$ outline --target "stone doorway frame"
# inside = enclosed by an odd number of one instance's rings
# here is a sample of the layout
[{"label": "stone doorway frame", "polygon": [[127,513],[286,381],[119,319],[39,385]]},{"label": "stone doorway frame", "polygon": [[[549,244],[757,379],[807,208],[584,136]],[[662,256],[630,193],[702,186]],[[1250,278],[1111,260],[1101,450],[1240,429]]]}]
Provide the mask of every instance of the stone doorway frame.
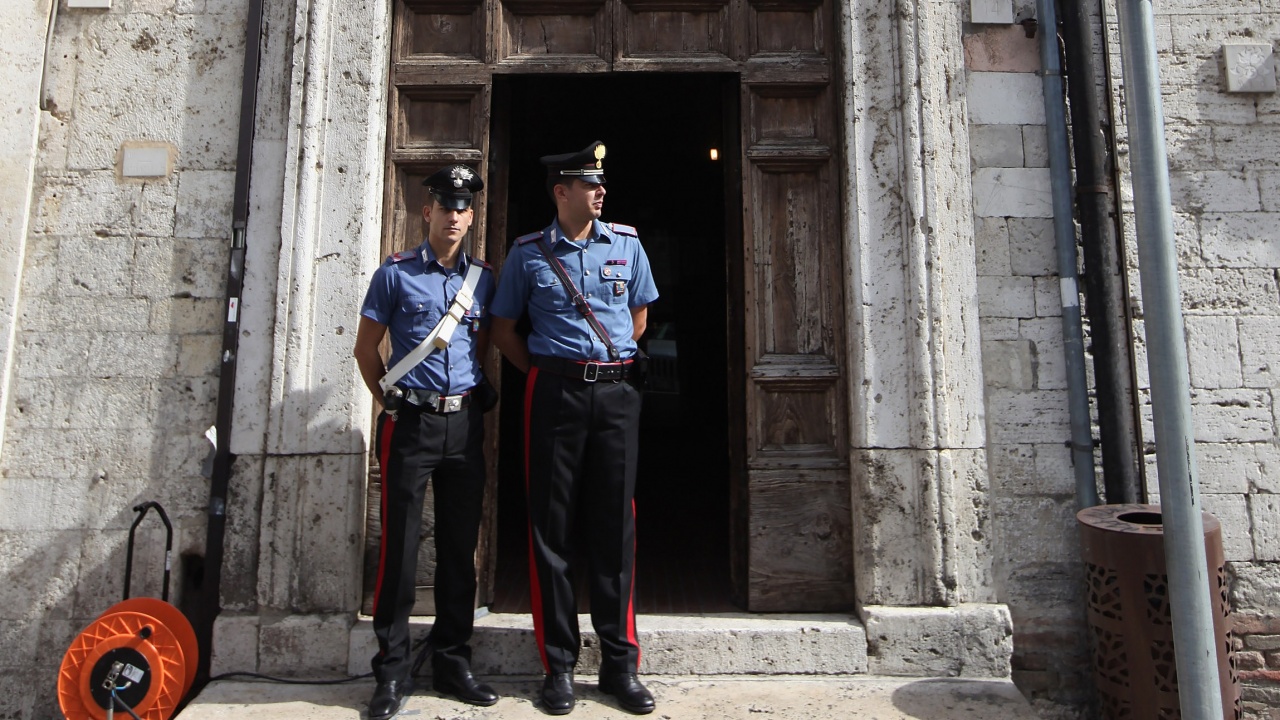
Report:
[{"label": "stone doorway frame", "polygon": [[[995,597],[987,490],[986,445],[961,37],[967,2],[916,4],[890,0],[850,0],[838,4],[837,36],[843,75],[842,177],[845,286],[855,578],[859,619],[867,626],[872,674],[1008,677],[1012,644],[1010,613]],[[370,404],[350,353],[356,315],[368,278],[380,259],[390,7],[387,1],[296,0],[296,4],[269,7],[260,95],[236,409],[235,464],[226,562],[247,571],[223,588],[213,668],[314,670],[358,668],[367,658],[350,657],[349,631],[358,610]]]}]

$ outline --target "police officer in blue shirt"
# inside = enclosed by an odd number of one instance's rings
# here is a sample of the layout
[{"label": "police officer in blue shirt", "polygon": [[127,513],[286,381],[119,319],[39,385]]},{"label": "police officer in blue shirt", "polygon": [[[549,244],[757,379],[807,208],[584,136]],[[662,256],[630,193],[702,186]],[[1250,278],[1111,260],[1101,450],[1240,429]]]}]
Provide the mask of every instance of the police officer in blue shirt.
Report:
[{"label": "police officer in blue shirt", "polygon": [[[484,398],[492,394],[478,363],[489,348],[488,312],[494,290],[494,276],[487,265],[461,251],[461,243],[473,221],[472,196],[484,187],[478,173],[463,164],[439,170],[424,181],[431,196],[423,211],[428,237],[418,248],[392,255],[375,271],[362,307],[354,353],[365,385],[386,406],[378,419],[376,443],[382,478],[380,558],[374,599],[373,624],[380,651],[371,661],[377,684],[369,709],[369,720],[386,720],[396,715],[412,689],[409,618],[414,602],[418,546],[425,491],[429,478],[434,498],[436,565],[435,586],[436,618],[427,640],[432,651],[433,689],[471,704],[487,706],[498,702],[495,692],[471,676],[469,639],[472,635],[476,586],[475,557],[486,475],[482,453]],[[449,311],[473,263],[482,268],[474,292],[446,346],[427,355],[384,392],[379,381],[432,332]],[[391,353],[385,365],[378,344],[389,333]]]},{"label": "police officer in blue shirt", "polygon": [[[532,607],[536,638],[546,674],[540,695],[543,710],[554,715],[567,714],[574,706],[573,673],[580,645],[571,557],[578,526],[585,541],[592,622],[601,642],[600,690],[615,696],[623,708],[638,715],[654,711],[654,698],[636,677],[641,654],[636,634],[634,601],[635,539],[634,497],[641,397],[636,387],[637,341],[645,331],[648,305],[658,298],[647,257],[633,227],[600,221],[605,190],[602,163],[606,149],[599,141],[578,152],[541,158],[548,171],[547,188],[556,206],[556,219],[544,230],[518,238],[506,260],[492,308],[494,343],[514,366],[528,374],[523,412],[525,427],[525,470],[530,523]],[[516,321],[527,313],[532,328],[527,340],[516,333]]]}]

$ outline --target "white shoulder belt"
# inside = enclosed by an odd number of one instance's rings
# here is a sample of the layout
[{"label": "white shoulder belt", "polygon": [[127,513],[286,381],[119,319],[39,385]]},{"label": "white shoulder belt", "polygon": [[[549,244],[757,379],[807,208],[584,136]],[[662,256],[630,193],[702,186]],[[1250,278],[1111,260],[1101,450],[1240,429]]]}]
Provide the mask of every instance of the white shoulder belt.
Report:
[{"label": "white shoulder belt", "polygon": [[472,303],[474,293],[483,269],[479,263],[471,261],[462,285],[445,315],[436,326],[421,343],[406,355],[379,380],[379,384],[384,392],[420,363],[434,350],[448,348],[452,335]]}]

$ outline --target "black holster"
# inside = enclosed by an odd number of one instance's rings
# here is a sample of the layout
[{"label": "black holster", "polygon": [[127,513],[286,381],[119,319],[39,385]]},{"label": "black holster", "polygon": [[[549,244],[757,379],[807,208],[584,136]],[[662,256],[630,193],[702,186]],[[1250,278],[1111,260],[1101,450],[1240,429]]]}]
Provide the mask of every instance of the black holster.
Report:
[{"label": "black holster", "polygon": [[487,412],[493,409],[497,404],[499,400],[499,392],[489,382],[486,376],[482,375],[477,385],[470,391],[473,397],[473,401],[479,404],[483,412]]},{"label": "black holster", "polygon": [[638,348],[635,355],[632,359],[632,364],[628,376],[628,382],[639,391],[645,388],[650,367],[650,357],[642,350]]}]

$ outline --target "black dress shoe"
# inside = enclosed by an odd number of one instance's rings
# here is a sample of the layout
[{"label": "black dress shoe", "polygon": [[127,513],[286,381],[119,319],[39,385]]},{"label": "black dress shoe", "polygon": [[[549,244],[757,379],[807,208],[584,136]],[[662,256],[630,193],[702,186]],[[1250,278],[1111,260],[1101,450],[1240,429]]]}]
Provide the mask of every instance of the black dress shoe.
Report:
[{"label": "black dress shoe", "polygon": [[438,667],[433,674],[433,689],[438,692],[452,696],[465,703],[480,706],[491,706],[498,702],[498,696],[491,687],[476,680],[468,669],[455,670],[451,672],[441,671]]},{"label": "black dress shoe", "polygon": [[368,720],[388,720],[398,714],[402,708],[405,698],[412,693],[412,680],[388,681],[378,683],[369,705]]},{"label": "black dress shoe", "polygon": [[616,698],[623,709],[634,714],[649,714],[655,709],[655,703],[651,694],[640,682],[635,673],[616,673],[601,676],[599,682],[599,689],[606,694],[612,695]]},{"label": "black dress shoe", "polygon": [[545,712],[552,715],[561,715],[568,714],[574,708],[573,673],[556,673],[546,675],[540,695],[542,705]]}]

